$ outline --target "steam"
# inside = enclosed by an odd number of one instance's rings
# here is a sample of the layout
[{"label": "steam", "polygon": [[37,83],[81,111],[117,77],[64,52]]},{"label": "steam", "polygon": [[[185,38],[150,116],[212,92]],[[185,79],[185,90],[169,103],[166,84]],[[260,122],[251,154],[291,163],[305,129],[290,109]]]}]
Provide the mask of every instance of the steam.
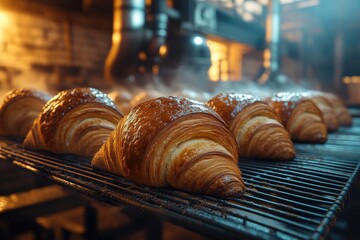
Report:
[{"label": "steam", "polygon": [[[201,79],[194,73],[188,72],[183,76],[189,78],[187,81],[183,80],[178,75],[166,82],[164,80],[157,76],[150,77],[150,81],[148,78],[148,83],[142,86],[134,87],[130,91],[133,97],[133,98],[140,94],[147,91],[151,96],[167,96],[171,95],[188,97],[199,101],[206,102],[210,99],[218,94],[226,92],[238,92],[244,94],[251,94],[262,99],[272,96],[275,93],[283,91],[294,92],[306,92],[314,90],[321,91],[320,86],[311,86],[309,81],[304,80],[299,84],[287,78],[283,83],[274,84],[268,83],[261,85],[250,79],[243,79],[239,81],[227,81],[211,82],[207,79]],[[122,86],[117,88],[120,89],[124,87]],[[188,80],[192,78],[192,82]]]},{"label": "steam", "polygon": [[50,78],[49,75],[33,71],[23,71],[19,73],[18,73],[11,77],[10,81],[7,80],[7,76],[0,75],[0,80],[0,103],[8,92],[13,90],[15,89],[28,88],[33,89],[37,89],[37,90],[49,93],[54,93],[54,91],[50,91],[49,83],[51,82],[49,78]]}]

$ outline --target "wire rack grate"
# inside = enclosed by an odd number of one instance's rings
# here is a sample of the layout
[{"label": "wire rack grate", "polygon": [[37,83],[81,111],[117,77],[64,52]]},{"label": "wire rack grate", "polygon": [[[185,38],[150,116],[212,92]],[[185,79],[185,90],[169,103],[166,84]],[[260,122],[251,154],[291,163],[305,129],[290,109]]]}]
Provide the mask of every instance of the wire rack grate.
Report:
[{"label": "wire rack grate", "polygon": [[89,160],[72,156],[59,156],[48,153],[34,152],[24,150],[19,142],[2,138],[0,140],[0,155],[4,158],[10,160],[15,164],[77,191],[115,205],[128,204],[147,210],[177,224],[213,238],[221,238],[234,239],[238,238],[265,239],[320,239],[326,236],[336,217],[343,207],[348,197],[351,186],[359,172],[360,148],[360,118],[355,118],[353,128],[341,128],[338,132],[329,135],[328,143],[321,145],[295,144],[297,155],[295,161],[283,162],[259,161],[248,159],[241,159],[239,165],[242,170],[247,189],[243,197],[226,200],[205,196],[185,193],[171,188],[151,188],[135,184],[123,178],[103,172],[95,171],[90,167]]}]

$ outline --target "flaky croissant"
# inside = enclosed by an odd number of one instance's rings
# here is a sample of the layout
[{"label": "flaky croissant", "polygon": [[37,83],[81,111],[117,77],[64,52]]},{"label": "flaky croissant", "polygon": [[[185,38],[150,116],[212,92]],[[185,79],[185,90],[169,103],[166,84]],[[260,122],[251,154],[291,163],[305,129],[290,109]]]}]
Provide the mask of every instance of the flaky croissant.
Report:
[{"label": "flaky croissant", "polygon": [[301,94],[292,93],[288,92],[282,92],[274,95],[269,103],[279,115],[281,119],[283,124],[290,134],[293,141],[299,142],[320,143],[324,143],[327,138],[327,130],[323,120],[323,117],[321,112],[314,102],[308,98],[303,97]]},{"label": "flaky croissant", "polygon": [[161,97],[140,104],[133,108],[130,113],[121,120],[116,129],[110,136],[108,140],[95,155],[91,163],[94,168],[104,170],[127,178],[140,184],[157,187],[171,186],[184,191],[223,197],[235,196],[241,194],[245,188],[238,165],[238,153],[236,141],[224,122],[213,110],[204,104],[199,102],[180,97]]},{"label": "flaky croissant", "polygon": [[45,104],[43,111],[34,122],[34,123],[24,142],[25,149],[44,150],[51,152],[63,154],[68,153],[88,157],[92,157],[95,152],[98,151],[102,144],[106,141],[110,134],[115,128],[117,124],[122,117],[121,113],[112,101],[105,94],[98,90],[91,88],[77,88],[60,92]]},{"label": "flaky croissant", "polygon": [[282,160],[289,160],[295,158],[295,150],[289,134],[284,128],[279,117],[269,105],[249,94],[229,93],[222,93],[208,101],[208,105],[214,109],[223,119],[229,127],[236,139],[239,147],[239,151],[240,156]]},{"label": "flaky croissant", "polygon": [[331,103],[338,120],[339,124],[342,126],[351,126],[352,124],[352,118],[345,104],[339,97],[334,94],[330,93],[325,93],[324,95],[330,102]]},{"label": "flaky croissant", "polygon": [[309,98],[312,100],[322,113],[324,122],[329,132],[333,132],[337,130],[339,126],[339,122],[335,112],[330,101],[320,92],[314,91],[307,91],[309,92],[304,92],[300,94],[303,96]]},{"label": "flaky croissant", "polygon": [[52,97],[46,93],[44,93],[34,89],[15,89],[17,90],[10,91],[5,97],[3,102],[0,107],[0,135],[5,136],[9,136],[21,138],[24,138],[29,131],[33,123],[35,118],[38,116],[46,102]]}]

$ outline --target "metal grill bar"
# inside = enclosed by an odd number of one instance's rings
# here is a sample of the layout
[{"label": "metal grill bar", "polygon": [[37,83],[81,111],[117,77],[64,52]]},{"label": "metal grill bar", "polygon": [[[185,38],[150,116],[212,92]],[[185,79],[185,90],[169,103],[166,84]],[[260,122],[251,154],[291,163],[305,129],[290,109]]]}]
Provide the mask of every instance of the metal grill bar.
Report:
[{"label": "metal grill bar", "polygon": [[226,200],[205,196],[185,193],[171,188],[152,188],[138,185],[120,177],[103,172],[91,170],[89,159],[70,156],[58,156],[53,154],[27,151],[23,150],[21,144],[7,139],[0,139],[0,156],[5,159],[12,160],[14,164],[44,176],[56,182],[96,198],[116,205],[124,203],[143,208],[157,214],[175,223],[211,237],[220,238],[283,239],[319,239],[324,237],[333,223],[337,213],[341,210],[348,195],[352,184],[359,172],[360,144],[360,119],[354,119],[354,126],[350,128],[342,128],[336,133],[330,134],[328,142],[323,145],[296,144],[297,157],[294,161],[284,162],[256,161],[249,159],[241,159],[239,163],[247,188],[246,192],[242,197]]}]

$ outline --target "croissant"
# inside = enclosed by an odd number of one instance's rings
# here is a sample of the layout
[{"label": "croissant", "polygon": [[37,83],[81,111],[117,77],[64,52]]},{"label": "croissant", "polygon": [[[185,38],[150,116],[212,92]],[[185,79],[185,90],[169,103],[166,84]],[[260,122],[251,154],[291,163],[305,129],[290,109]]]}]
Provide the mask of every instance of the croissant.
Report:
[{"label": "croissant", "polygon": [[34,89],[17,89],[7,93],[5,97],[3,102],[0,107],[0,135],[5,136],[9,136],[21,138],[24,138],[30,129],[33,123],[34,119],[38,116],[46,102],[51,98],[50,95],[47,94]]},{"label": "croissant", "polygon": [[107,171],[127,178],[140,184],[156,187],[171,186],[184,191],[223,197],[236,196],[243,192],[245,187],[242,179],[240,170],[237,165],[238,159],[238,153],[236,141],[228,128],[219,115],[203,103],[180,97],[161,97],[140,104],[133,108],[130,113],[121,120],[106,142],[95,155],[91,163],[93,168]]},{"label": "croissant", "polygon": [[312,100],[322,113],[324,122],[327,128],[328,132],[333,132],[337,130],[339,126],[339,122],[331,103],[321,92],[311,91],[302,93],[301,92],[302,96],[310,98]]},{"label": "croissant", "polygon": [[24,141],[24,146],[26,149],[43,150],[56,153],[65,154],[65,153],[88,157],[92,157],[95,153],[107,139],[122,117],[122,114],[111,100],[105,94],[98,90],[91,88],[77,88],[60,92],[46,103],[41,114],[36,119],[30,131],[27,135]]},{"label": "croissant", "polygon": [[274,95],[269,103],[273,107],[275,111],[280,117],[284,126],[290,134],[293,141],[298,142],[320,143],[324,143],[327,139],[327,130],[325,125],[323,121],[323,117],[321,112],[318,108],[313,101],[298,94],[287,92],[282,92]]},{"label": "croissant", "polygon": [[282,125],[279,117],[269,105],[249,94],[229,93],[222,93],[208,101],[208,105],[218,113],[229,127],[236,139],[239,147],[239,151],[240,156],[261,158],[283,160],[289,160],[295,158],[295,150],[289,134]]},{"label": "croissant", "polygon": [[345,104],[339,97],[334,94],[329,93],[325,93],[324,95],[330,102],[331,103],[338,120],[339,124],[342,126],[351,126],[352,124],[352,118]]}]

